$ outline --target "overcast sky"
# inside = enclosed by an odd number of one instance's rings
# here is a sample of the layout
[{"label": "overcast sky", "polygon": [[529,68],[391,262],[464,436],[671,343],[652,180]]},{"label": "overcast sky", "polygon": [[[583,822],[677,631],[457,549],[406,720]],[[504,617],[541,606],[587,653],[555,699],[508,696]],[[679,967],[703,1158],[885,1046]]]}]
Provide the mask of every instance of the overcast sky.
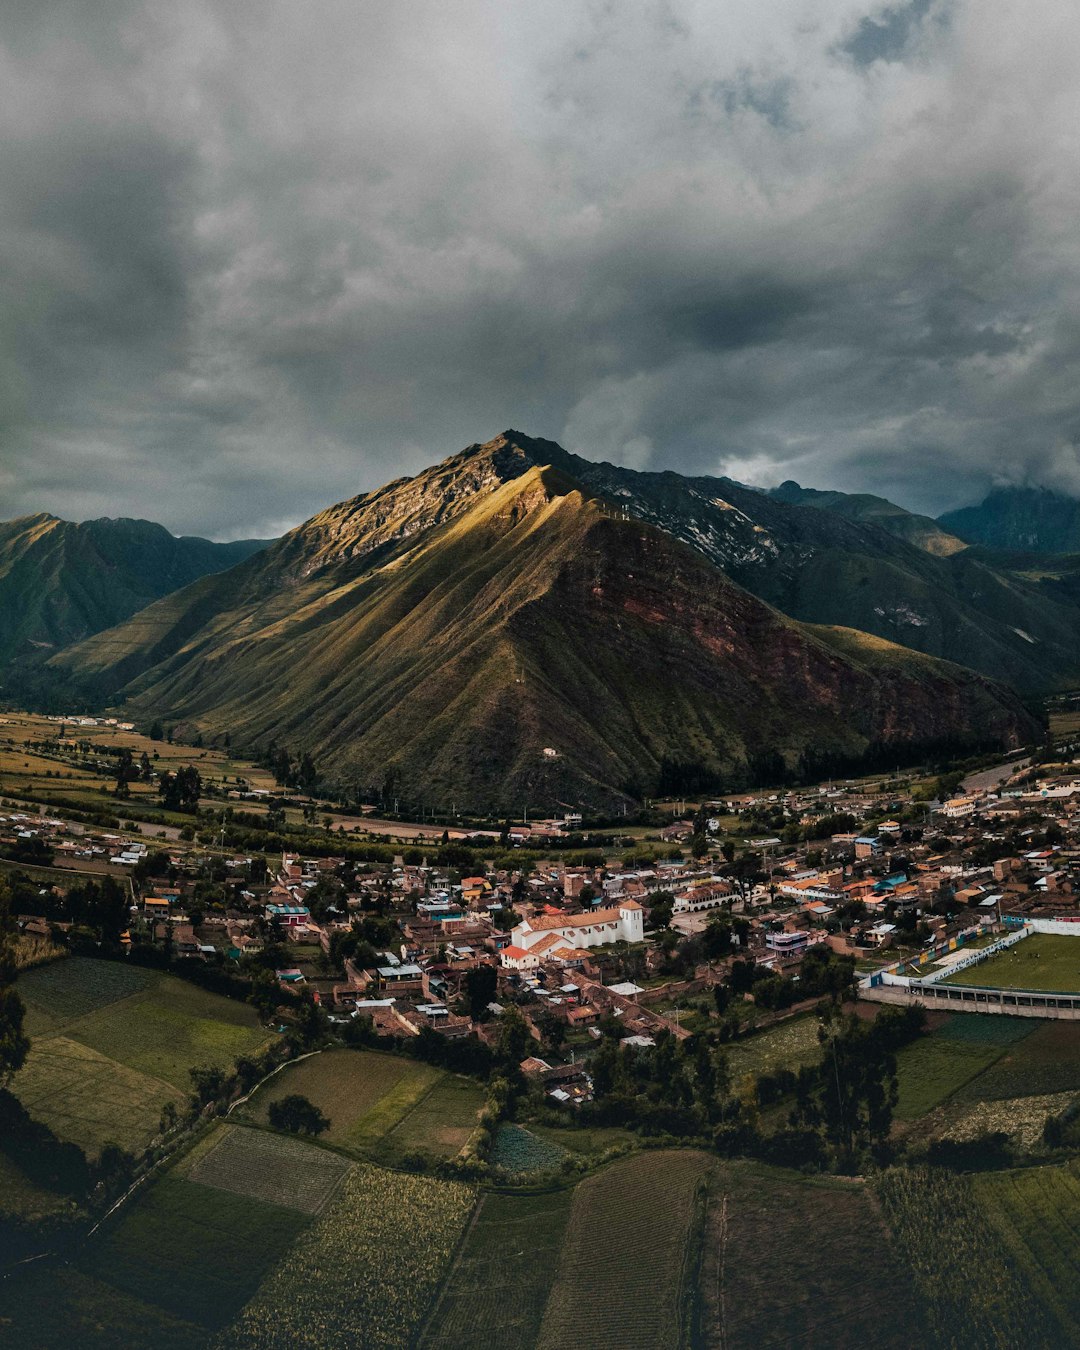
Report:
[{"label": "overcast sky", "polygon": [[275,534],[314,511],[514,426],[599,460],[879,493],[932,513],[978,498],[993,480],[1040,482],[1080,494],[1080,172],[1080,11],[1073,0],[919,0],[894,6],[846,0],[678,0],[665,4],[440,0],[160,0],[5,0],[0,22],[0,518],[46,509],[69,518],[133,514],[218,538]]}]

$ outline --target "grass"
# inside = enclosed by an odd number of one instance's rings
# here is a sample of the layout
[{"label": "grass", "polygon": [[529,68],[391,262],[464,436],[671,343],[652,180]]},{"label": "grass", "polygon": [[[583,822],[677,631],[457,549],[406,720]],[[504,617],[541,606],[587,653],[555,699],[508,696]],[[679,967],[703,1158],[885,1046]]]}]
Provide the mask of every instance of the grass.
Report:
[{"label": "grass", "polygon": [[1057,992],[1080,992],[1080,934],[1075,938],[1062,935],[1037,933],[977,965],[947,977],[943,984]]},{"label": "grass", "polygon": [[79,1145],[89,1155],[96,1155],[106,1143],[114,1143],[131,1152],[139,1152],[156,1136],[162,1108],[167,1102],[182,1103],[184,1095],[174,1086],[122,1065],[79,1042],[60,1036],[34,1040],[26,1063],[11,1086],[30,1114],[50,1127],[59,1137]]},{"label": "grass", "polygon": [[1011,1049],[986,1071],[961,1091],[960,1097],[975,1100],[998,1100],[1050,1094],[1080,1089],[1080,1023],[1064,1021],[1036,1022],[1036,1029],[1017,1046]]},{"label": "grass", "polygon": [[[930,1332],[928,1339],[912,1333],[910,1344],[923,1340],[955,1350],[1000,1350],[1014,1346],[1032,1350],[1057,1350],[1076,1341],[1062,1327],[1042,1292],[1032,1284],[1032,1264],[1026,1269],[1017,1260],[1017,1238],[1003,1219],[1003,1207],[982,1206],[983,1182],[996,1182],[993,1177],[970,1179],[938,1169],[890,1169],[876,1184],[900,1257],[913,1273],[920,1309]],[[1075,1268],[1065,1267],[1065,1278],[1072,1283]],[[1051,1270],[1061,1268],[1053,1256]]]},{"label": "grass", "polygon": [[899,1097],[895,1113],[898,1120],[909,1121],[918,1119],[973,1081],[1005,1054],[1010,1045],[1031,1033],[1035,1024],[1024,1020],[987,1015],[957,1014],[939,1028],[901,1049],[897,1056]]},{"label": "grass", "polygon": [[332,1050],[305,1059],[284,1069],[257,1092],[243,1110],[245,1116],[259,1123],[267,1124],[269,1105],[295,1092],[310,1099],[329,1119],[330,1126],[325,1138],[336,1145],[350,1149],[368,1136],[362,1123],[386,1096],[404,1084],[403,1094],[411,1100],[409,1093],[421,1084],[426,1088],[437,1076],[437,1072],[402,1058],[368,1051]]},{"label": "grass", "polygon": [[484,1090],[475,1080],[445,1073],[416,1103],[386,1136],[383,1145],[384,1151],[402,1156],[411,1152],[421,1152],[434,1158],[449,1158],[460,1152],[477,1126],[479,1113],[484,1104]]},{"label": "grass", "polygon": [[819,1020],[811,1014],[786,1020],[725,1047],[732,1079],[737,1079],[747,1074],[769,1074],[783,1068],[797,1071],[802,1066],[817,1063],[821,1056],[821,1045],[818,1039]]},{"label": "grass", "polygon": [[83,1253],[80,1262],[84,1273],[187,1321],[215,1330],[231,1320],[255,1292],[265,1272],[285,1254],[307,1223],[307,1217],[295,1209],[207,1186],[171,1174],[154,1183],[123,1215],[119,1222]]},{"label": "grass", "polygon": [[337,1154],[297,1139],[247,1128],[226,1126],[221,1129],[212,1147],[203,1152],[185,1169],[188,1179],[207,1187],[311,1215],[320,1212],[334,1193],[351,1164]]},{"label": "grass", "polygon": [[186,1090],[190,1087],[189,1069],[195,1066],[230,1067],[237,1056],[251,1054],[270,1039],[250,1006],[209,992],[174,977],[164,975],[153,988],[117,1004],[95,1010],[65,1029],[67,1035],[132,1068]]},{"label": "grass", "polygon": [[704,1249],[698,1275],[697,1341],[707,1350],[756,1350],[794,1346],[832,1350],[872,1346],[898,1350],[915,1342],[912,1289],[907,1276],[899,1272],[879,1208],[865,1186],[853,1182],[810,1180],[766,1166],[736,1163],[718,1166],[710,1186]]},{"label": "grass", "polygon": [[157,972],[116,962],[73,956],[66,960],[34,968],[19,976],[18,990],[28,1008],[28,1030],[32,1036],[68,1023],[154,986],[161,977]]},{"label": "grass", "polygon": [[691,1232],[702,1186],[712,1162],[708,1155],[694,1151],[655,1151],[623,1159],[581,1183],[575,1191],[554,1285],[547,1303],[537,1343],[538,1350],[618,1345],[626,1350],[642,1347],[646,1350],[677,1350],[688,1333],[687,1303],[691,1276]]},{"label": "grass", "polygon": [[976,1199],[1015,1262],[1017,1272],[1031,1290],[1033,1297],[1055,1317],[1066,1333],[1061,1343],[1080,1344],[1080,1293],[1074,1276],[1080,1259],[1080,1183],[1075,1164],[1067,1167],[1046,1167],[978,1176],[973,1182]]},{"label": "grass", "polygon": [[135,1347],[151,1347],[155,1350],[202,1350],[206,1343],[205,1329],[144,1302],[129,1293],[85,1275],[69,1266],[39,1265],[0,1283],[0,1337],[20,1350],[131,1350]]},{"label": "grass", "polygon": [[26,1175],[15,1161],[0,1152],[0,1220],[10,1215],[27,1222],[34,1223],[62,1214],[73,1214],[77,1207],[73,1200],[61,1194],[39,1186]]},{"label": "grass", "polygon": [[486,1350],[532,1350],[554,1279],[574,1193],[568,1189],[539,1195],[485,1194],[481,1199],[476,1215],[420,1344],[422,1350],[458,1350],[463,1346],[482,1343]]},{"label": "grass", "polygon": [[465,1227],[477,1196],[471,1186],[390,1172],[363,1162],[353,1167],[336,1199],[276,1267],[235,1322],[215,1344],[222,1350],[356,1350],[403,1350],[412,1345]]}]

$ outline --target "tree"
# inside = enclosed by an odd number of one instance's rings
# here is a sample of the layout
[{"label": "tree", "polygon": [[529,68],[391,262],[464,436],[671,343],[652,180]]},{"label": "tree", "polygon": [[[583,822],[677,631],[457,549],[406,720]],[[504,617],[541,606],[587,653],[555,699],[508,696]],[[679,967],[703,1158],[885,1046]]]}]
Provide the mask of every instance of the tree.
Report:
[{"label": "tree", "polygon": [[25,1010],[22,1000],[14,987],[16,968],[10,911],[10,890],[6,881],[0,878],[0,1089],[22,1066],[30,1049],[30,1042],[23,1030]]},{"label": "tree", "polygon": [[278,1101],[272,1102],[268,1109],[268,1119],[273,1128],[294,1133],[302,1133],[315,1136],[329,1128],[330,1121],[309,1099],[299,1094],[291,1094]]},{"label": "tree", "polygon": [[488,964],[483,964],[468,972],[465,977],[465,984],[469,1007],[469,1015],[473,1021],[480,1021],[486,1013],[489,1004],[495,999],[498,978],[496,968]]}]

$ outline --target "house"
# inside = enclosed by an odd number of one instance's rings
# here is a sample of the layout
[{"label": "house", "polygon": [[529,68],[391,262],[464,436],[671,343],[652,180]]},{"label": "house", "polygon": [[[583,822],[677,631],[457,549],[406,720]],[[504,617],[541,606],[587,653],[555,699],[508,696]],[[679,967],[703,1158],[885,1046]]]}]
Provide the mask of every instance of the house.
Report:
[{"label": "house", "polygon": [[500,965],[506,969],[521,971],[536,969],[540,963],[540,956],[514,943],[503,948],[500,954]]}]

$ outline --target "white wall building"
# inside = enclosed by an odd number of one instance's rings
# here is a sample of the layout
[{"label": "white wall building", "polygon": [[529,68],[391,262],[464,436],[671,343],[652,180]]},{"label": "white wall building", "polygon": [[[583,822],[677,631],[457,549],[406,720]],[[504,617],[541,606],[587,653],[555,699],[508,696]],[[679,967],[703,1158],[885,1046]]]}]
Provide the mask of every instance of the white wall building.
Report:
[{"label": "white wall building", "polygon": [[512,940],[514,945],[527,951],[550,934],[560,936],[575,948],[584,948],[622,941],[629,943],[643,942],[643,909],[635,900],[624,900],[616,908],[595,910],[590,913],[571,915],[547,915],[524,921],[512,930]]}]

